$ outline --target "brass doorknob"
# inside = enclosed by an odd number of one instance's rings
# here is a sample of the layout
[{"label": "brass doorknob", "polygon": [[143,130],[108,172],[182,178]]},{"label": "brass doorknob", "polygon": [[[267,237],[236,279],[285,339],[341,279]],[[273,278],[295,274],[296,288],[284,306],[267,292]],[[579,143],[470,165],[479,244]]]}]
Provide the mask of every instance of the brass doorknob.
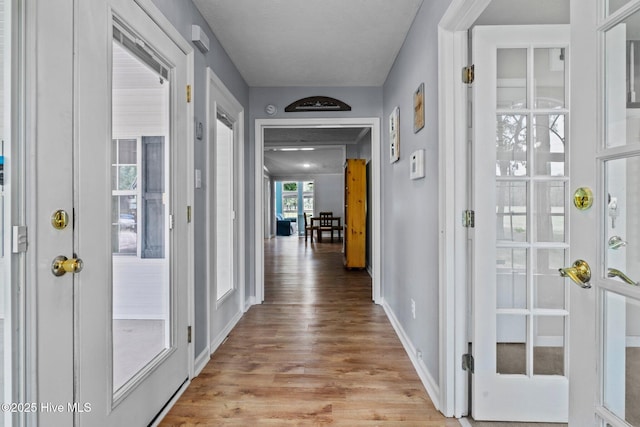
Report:
[{"label": "brass doorknob", "polygon": [[572,267],[560,268],[559,270],[561,277],[568,277],[572,280],[577,284],[583,288],[591,288],[591,285],[589,284],[591,277],[591,272],[590,267],[586,261],[578,259],[580,260],[575,261]]},{"label": "brass doorknob", "polygon": [[79,258],[75,258],[69,259],[66,257],[61,255],[54,258],[52,263],[51,268],[53,275],[57,277],[61,276],[68,272],[69,273],[78,273],[82,270],[83,266],[83,261]]}]

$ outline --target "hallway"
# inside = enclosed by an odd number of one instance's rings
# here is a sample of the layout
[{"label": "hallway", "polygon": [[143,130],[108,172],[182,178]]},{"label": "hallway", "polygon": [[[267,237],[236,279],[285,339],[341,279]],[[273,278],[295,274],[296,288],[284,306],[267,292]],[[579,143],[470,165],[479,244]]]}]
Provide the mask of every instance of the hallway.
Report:
[{"label": "hallway", "polygon": [[356,426],[360,425],[459,426],[456,420],[444,418],[434,407],[382,308],[371,303],[371,279],[365,271],[347,271],[342,267],[341,243],[311,243],[295,237],[269,239],[265,245],[265,303],[251,308],[162,422],[161,426],[196,425],[333,425]]}]

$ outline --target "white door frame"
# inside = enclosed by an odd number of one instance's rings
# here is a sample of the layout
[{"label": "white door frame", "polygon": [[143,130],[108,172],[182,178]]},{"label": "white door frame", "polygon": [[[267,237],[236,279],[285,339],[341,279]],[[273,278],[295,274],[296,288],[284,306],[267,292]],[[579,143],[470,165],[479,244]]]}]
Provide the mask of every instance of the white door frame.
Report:
[{"label": "white door frame", "polygon": [[382,304],[381,289],[381,248],[380,243],[381,229],[380,220],[381,204],[380,197],[381,193],[380,178],[381,174],[380,163],[381,156],[380,119],[376,117],[370,118],[325,118],[289,119],[255,119],[255,161],[254,168],[255,190],[255,212],[254,219],[255,229],[254,233],[255,241],[255,304],[261,304],[264,298],[264,221],[263,188],[264,164],[264,130],[268,128],[299,128],[364,127],[371,129],[372,158],[372,202],[367,204],[372,208],[372,242],[373,246],[372,261],[372,300],[377,304]]},{"label": "white door frame", "polygon": [[462,67],[468,66],[467,31],[492,0],[453,0],[440,22],[438,30],[439,144],[439,267],[440,373],[439,377],[440,391],[440,411],[447,417],[467,415],[468,403],[467,372],[461,369],[462,356],[468,352],[469,332],[467,327],[469,319],[468,306],[468,273],[467,232],[461,225],[461,213],[468,208],[469,177],[467,149],[468,139],[468,119],[467,90],[460,78]]}]

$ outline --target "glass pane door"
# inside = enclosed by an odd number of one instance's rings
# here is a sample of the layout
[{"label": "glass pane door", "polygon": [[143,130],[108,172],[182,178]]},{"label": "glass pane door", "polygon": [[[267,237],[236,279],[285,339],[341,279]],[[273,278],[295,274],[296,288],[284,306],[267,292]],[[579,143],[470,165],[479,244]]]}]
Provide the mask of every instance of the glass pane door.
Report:
[{"label": "glass pane door", "polygon": [[170,285],[168,228],[169,228],[168,194],[169,182],[168,153],[170,81],[167,69],[151,55],[143,43],[134,44],[121,28],[114,27],[113,56],[113,88],[111,160],[111,219],[113,314],[113,390],[117,391],[138,375],[143,375],[146,369],[157,356],[170,347]]},{"label": "glass pane door", "polygon": [[[596,409],[604,424],[619,425],[623,420],[632,425],[640,425],[640,331],[640,193],[637,186],[640,181],[640,49],[640,2],[635,1],[633,7],[636,11],[607,24],[604,34],[604,55],[605,63],[604,86],[604,116],[605,139],[599,161],[603,172],[605,189],[600,206],[604,238],[600,249],[606,261],[602,279],[597,282],[601,298],[599,306],[602,332],[599,349],[601,393],[600,407]],[[609,2],[609,7],[632,3],[628,1]]]},{"label": "glass pane door", "polygon": [[503,375],[565,375],[566,290],[557,272],[568,260],[567,208],[568,174],[565,158],[568,145],[568,136],[565,130],[568,114],[565,104],[565,54],[563,48],[501,48],[497,48],[496,101],[496,162],[495,166],[496,216],[496,373]]},{"label": "glass pane door", "polygon": [[215,154],[216,158],[215,173],[215,189],[216,211],[215,216],[216,228],[215,240],[216,250],[216,303],[220,302],[234,290],[234,185],[233,177],[234,139],[234,125],[225,114],[218,111],[216,122]]},{"label": "glass pane door", "polygon": [[475,211],[475,226],[468,232],[473,248],[473,342],[474,370],[472,386],[472,415],[477,420],[544,422],[566,422],[568,411],[567,343],[568,291],[557,271],[569,260],[568,204],[569,172],[567,157],[570,141],[568,133],[569,109],[567,103],[568,26],[476,26],[473,31],[473,61],[476,68],[485,72],[473,82],[473,207]]}]

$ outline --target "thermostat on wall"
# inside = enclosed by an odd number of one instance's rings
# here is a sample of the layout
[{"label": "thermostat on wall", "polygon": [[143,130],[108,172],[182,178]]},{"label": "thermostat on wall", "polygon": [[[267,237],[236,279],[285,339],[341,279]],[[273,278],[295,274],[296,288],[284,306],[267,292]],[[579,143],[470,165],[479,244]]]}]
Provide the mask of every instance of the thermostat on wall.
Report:
[{"label": "thermostat on wall", "polygon": [[410,179],[414,180],[425,177],[424,166],[424,150],[420,149],[412,153],[410,157]]}]

